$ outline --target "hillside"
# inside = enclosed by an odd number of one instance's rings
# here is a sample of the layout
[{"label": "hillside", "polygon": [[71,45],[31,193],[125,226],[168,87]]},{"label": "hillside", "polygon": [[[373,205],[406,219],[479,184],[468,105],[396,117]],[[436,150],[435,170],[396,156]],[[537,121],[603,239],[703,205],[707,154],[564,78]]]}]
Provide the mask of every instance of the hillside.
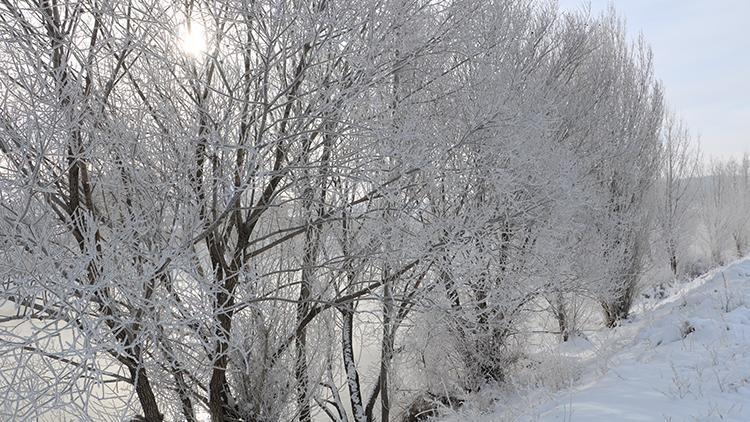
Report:
[{"label": "hillside", "polygon": [[643,299],[633,318],[613,330],[602,330],[558,347],[555,353],[546,355],[546,379],[540,379],[536,386],[523,379],[526,385],[510,391],[495,391],[496,397],[473,397],[463,409],[449,417],[445,421],[490,421],[513,420],[542,421],[750,421],[750,259],[746,258],[711,272],[689,283],[678,286],[664,300]]}]

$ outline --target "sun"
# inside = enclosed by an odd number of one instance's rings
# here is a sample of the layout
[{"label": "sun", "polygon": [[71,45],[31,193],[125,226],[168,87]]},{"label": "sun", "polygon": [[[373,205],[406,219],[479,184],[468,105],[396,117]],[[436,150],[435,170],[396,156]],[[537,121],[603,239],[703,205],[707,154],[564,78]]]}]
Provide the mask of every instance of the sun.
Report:
[{"label": "sun", "polygon": [[181,26],[178,35],[180,50],[185,54],[192,57],[198,57],[205,53],[207,49],[206,36],[206,32],[204,28],[200,23],[193,21],[191,24],[189,30],[187,25]]}]

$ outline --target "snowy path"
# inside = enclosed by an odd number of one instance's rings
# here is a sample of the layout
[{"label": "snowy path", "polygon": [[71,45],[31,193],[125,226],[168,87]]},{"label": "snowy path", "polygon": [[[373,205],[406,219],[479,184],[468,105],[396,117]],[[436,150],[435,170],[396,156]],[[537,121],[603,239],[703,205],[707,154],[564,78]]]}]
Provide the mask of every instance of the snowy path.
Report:
[{"label": "snowy path", "polygon": [[[489,406],[481,410],[474,406],[459,411],[446,418],[446,422],[470,421],[475,422],[524,421],[569,422],[660,421],[750,421],[750,257],[735,262],[679,287],[678,291],[663,300],[643,303],[630,320],[614,330],[601,330],[591,335],[590,340],[576,339],[557,348],[559,355],[557,362],[549,354],[543,388],[496,394]],[[570,384],[551,393],[549,378],[556,378]]]}]

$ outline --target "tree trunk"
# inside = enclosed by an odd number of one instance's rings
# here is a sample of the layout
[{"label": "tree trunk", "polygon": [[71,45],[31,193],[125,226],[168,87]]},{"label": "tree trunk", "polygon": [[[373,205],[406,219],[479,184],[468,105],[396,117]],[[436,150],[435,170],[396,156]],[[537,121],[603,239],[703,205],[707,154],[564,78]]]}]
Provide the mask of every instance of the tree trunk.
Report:
[{"label": "tree trunk", "polygon": [[145,421],[150,422],[159,422],[163,421],[163,415],[159,412],[158,405],[145,370],[145,369],[141,367],[131,368],[130,371],[134,382],[137,395],[142,408]]},{"label": "tree trunk", "polygon": [[[381,362],[379,382],[380,382],[381,408],[381,422],[390,422],[390,400],[388,386],[388,377],[390,365],[390,361],[392,357],[394,343],[392,325],[394,305],[391,287],[391,281],[386,281],[384,285],[383,322],[383,335],[381,347]],[[387,270],[384,275],[386,280],[388,280],[389,275]]]},{"label": "tree trunk", "polygon": [[555,297],[555,301],[556,303],[552,305],[553,307],[554,314],[557,320],[562,342],[566,342],[569,340],[569,336],[570,326],[569,328],[566,314],[565,301],[562,290],[560,288],[556,288]]},{"label": "tree trunk", "polygon": [[[307,344],[307,329],[301,329],[298,333],[295,339],[296,360],[295,365],[296,388],[297,394],[297,402],[300,422],[311,422],[311,410],[309,401],[306,346]],[[297,305],[298,313],[298,321],[302,321],[307,316],[310,293],[308,282],[303,280],[301,287],[300,300]]]},{"label": "tree trunk", "polygon": [[671,237],[667,242],[667,252],[669,256],[669,260],[670,268],[673,274],[676,278],[678,274],[678,260],[677,258],[675,241]]},{"label": "tree trunk", "polygon": [[628,318],[630,309],[632,305],[633,296],[635,292],[635,283],[629,282],[616,296],[614,299],[603,305],[605,317],[605,325],[609,328],[615,327],[618,322]]},{"label": "tree trunk", "polygon": [[353,317],[354,315],[353,306],[347,305],[342,311],[343,320],[342,335],[342,351],[343,359],[346,375],[347,385],[350,397],[351,408],[355,422],[366,422],[367,419],[362,401],[361,388],[358,372],[354,358],[353,345]]},{"label": "tree trunk", "polygon": [[[215,334],[217,338],[214,353],[214,361],[212,373],[209,385],[209,410],[212,422],[224,422],[234,411],[230,408],[229,399],[230,392],[226,377],[226,371],[229,361],[229,337],[231,332],[233,315],[231,308],[234,303],[233,295],[220,290],[216,295],[216,303],[215,307],[217,314],[215,318],[216,330]],[[233,291],[237,276],[236,274],[227,279],[227,284],[223,287]]]}]

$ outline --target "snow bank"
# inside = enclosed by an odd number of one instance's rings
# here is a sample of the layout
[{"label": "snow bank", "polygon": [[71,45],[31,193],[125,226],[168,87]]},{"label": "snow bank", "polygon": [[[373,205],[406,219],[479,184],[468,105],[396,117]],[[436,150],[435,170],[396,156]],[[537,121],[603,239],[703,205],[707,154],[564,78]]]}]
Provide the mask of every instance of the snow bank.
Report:
[{"label": "snow bank", "polygon": [[[640,303],[632,318],[614,330],[601,330],[583,339],[559,347],[557,356],[548,356],[545,364],[551,368],[535,368],[547,377],[566,378],[569,383],[545,380],[542,387],[522,391],[518,389],[494,390],[495,397],[476,397],[464,409],[447,417],[445,421],[579,421],[750,421],[750,259],[743,259],[683,285],[664,300]],[[550,385],[561,387],[554,392]]]}]

